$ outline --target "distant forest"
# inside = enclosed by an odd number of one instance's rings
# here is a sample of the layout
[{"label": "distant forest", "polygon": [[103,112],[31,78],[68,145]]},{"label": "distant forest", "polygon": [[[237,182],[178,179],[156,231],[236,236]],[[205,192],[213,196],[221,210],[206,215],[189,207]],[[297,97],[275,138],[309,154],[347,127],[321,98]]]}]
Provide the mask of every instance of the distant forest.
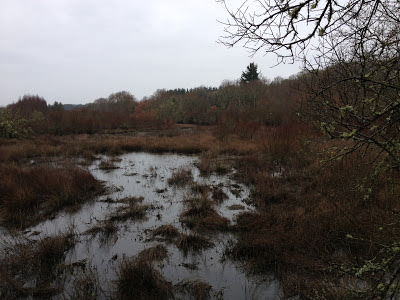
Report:
[{"label": "distant forest", "polygon": [[38,95],[25,95],[16,102],[0,109],[0,137],[7,138],[14,138],[37,134],[52,134],[59,135],[83,133],[90,134],[113,130],[124,130],[149,129],[166,130],[178,124],[217,125],[220,136],[231,133],[235,133],[249,138],[261,125],[278,125],[284,122],[291,122],[296,118],[294,111],[301,101],[305,77],[301,74],[285,79],[279,77],[271,81],[258,79],[257,68],[254,74],[250,74],[255,70],[248,70],[250,78],[246,79],[242,76],[241,80],[233,81],[224,81],[219,88],[202,86],[190,89],[179,88],[171,90],[159,89],[151,96],[139,101],[130,93],[126,91],[117,92],[84,105],[74,105],[55,102],[51,105],[42,97]]}]

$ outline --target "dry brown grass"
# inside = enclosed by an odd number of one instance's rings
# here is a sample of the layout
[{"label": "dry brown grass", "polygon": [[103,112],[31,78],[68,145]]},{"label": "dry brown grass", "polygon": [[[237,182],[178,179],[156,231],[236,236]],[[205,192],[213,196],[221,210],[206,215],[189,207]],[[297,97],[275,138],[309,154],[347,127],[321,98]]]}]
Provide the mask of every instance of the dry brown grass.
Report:
[{"label": "dry brown grass", "polygon": [[144,205],[140,203],[135,202],[131,202],[127,205],[129,206],[124,206],[118,207],[116,211],[109,216],[109,221],[114,222],[120,222],[128,220],[138,221],[146,219],[146,211],[150,208],[146,205]]},{"label": "dry brown grass", "polygon": [[38,241],[33,241],[25,239],[18,239],[1,246],[0,263],[0,294],[3,299],[18,299],[23,298],[48,299],[59,293],[63,290],[63,282],[58,280],[60,276],[61,266],[67,251],[74,245],[75,239],[75,235],[70,232],[50,237],[43,238]]},{"label": "dry brown grass", "polygon": [[84,234],[94,236],[100,235],[100,241],[102,244],[106,244],[108,242],[114,237],[116,237],[116,233],[118,232],[118,226],[113,223],[113,222],[109,220],[105,220],[94,226],[85,231]]},{"label": "dry brown grass", "polygon": [[[279,281],[285,295],[302,298],[345,298],[351,295],[345,287],[360,279],[348,273],[345,277],[339,267],[343,265],[362,266],[364,261],[378,256],[380,244],[387,248],[400,239],[400,228],[398,220],[400,209],[400,194],[398,173],[383,170],[379,176],[372,176],[377,165],[365,163],[371,161],[370,157],[362,157],[352,154],[345,159],[324,164],[319,163],[328,159],[330,149],[351,146],[351,141],[326,141],[317,136],[302,124],[293,123],[275,127],[264,127],[259,129],[252,139],[244,141],[236,135],[226,135],[223,141],[215,137],[210,130],[191,130],[190,134],[175,132],[163,135],[149,134],[145,136],[86,135],[58,137],[40,137],[36,139],[8,140],[0,142],[0,161],[2,173],[9,168],[9,162],[14,161],[16,170],[23,163],[33,159],[36,163],[60,156],[91,158],[99,153],[111,155],[132,151],[195,153],[202,153],[198,168],[203,176],[215,172],[222,155],[239,155],[236,165],[236,179],[251,186],[252,194],[249,203],[254,204],[257,211],[241,213],[234,228],[238,240],[226,251],[230,258],[243,262],[249,271],[263,274],[273,272]],[[197,233],[175,237],[176,232],[170,228],[160,228],[160,237],[170,229],[177,246],[185,252],[193,251],[211,246],[211,241],[198,233],[205,230],[209,233],[229,228],[225,219],[218,215],[213,207],[215,202],[207,199],[212,190],[199,186],[192,186],[200,196],[197,201],[188,201],[180,220]],[[135,212],[143,213],[143,207],[139,209],[137,201],[131,201]],[[154,267],[144,264],[147,274],[151,274]],[[119,214],[130,209],[131,204],[126,204]],[[20,195],[30,194],[30,190],[21,189]],[[4,189],[0,189],[0,199],[4,199]],[[240,193],[239,188],[233,187],[232,192]],[[228,163],[221,170],[231,168]],[[17,218],[18,210],[12,214]],[[324,141],[318,145],[315,141]],[[280,174],[273,173],[280,170]]]},{"label": "dry brown grass", "polygon": [[[397,212],[400,208],[397,183],[393,185],[393,174],[388,177],[384,175],[371,179],[370,175],[374,170],[374,166],[366,164],[358,157],[354,155],[338,161],[323,165],[291,162],[281,177],[273,177],[266,171],[259,167],[262,158],[244,158],[238,165],[240,174],[245,182],[253,184],[252,202],[258,207],[258,212],[244,212],[239,215],[235,227],[238,241],[226,251],[229,257],[244,262],[249,272],[268,274],[273,272],[279,280],[285,295],[311,298],[323,295],[329,297],[338,292],[345,298],[349,296],[350,290],[345,288],[352,280],[356,281],[356,276],[344,278],[340,265],[349,265],[356,266],[376,256],[379,249],[378,245],[390,245],[394,236],[399,236],[400,231],[397,225],[386,231],[381,224],[398,224]],[[293,168],[300,165],[308,167],[299,169]],[[371,192],[366,194],[366,187],[370,188]],[[321,161],[321,156],[316,156],[317,161]],[[293,159],[300,159],[294,155]]]},{"label": "dry brown grass", "polygon": [[126,259],[118,266],[117,273],[118,277],[116,281],[116,299],[132,299],[133,296],[136,299],[168,299],[173,298],[173,293],[172,284],[164,279],[159,271],[153,266],[153,262],[164,260],[167,254],[164,246],[156,246],[155,247],[142,251],[136,258]]},{"label": "dry brown grass", "polygon": [[136,260],[140,262],[157,262],[165,260],[168,258],[168,252],[165,246],[158,244],[158,245],[148,248],[140,252],[137,257]]},{"label": "dry brown grass", "polygon": [[[78,271],[79,273],[73,277],[72,287],[65,291],[62,298],[69,299],[79,300],[98,299],[109,299],[113,298],[109,294],[108,287],[103,284],[100,280],[98,270],[90,266],[85,265],[84,269]],[[76,272],[73,268],[72,272]]]},{"label": "dry brown grass", "polygon": [[218,186],[214,186],[212,189],[212,198],[215,202],[220,203],[221,203],[229,198],[228,197],[224,191],[223,192],[222,187]]},{"label": "dry brown grass", "polygon": [[111,159],[105,159],[107,160],[102,160],[99,165],[99,169],[108,171],[120,168],[115,164],[115,161]]},{"label": "dry brown grass", "polygon": [[0,172],[2,180],[0,182],[0,216],[4,226],[15,228],[24,228],[36,223],[66,207],[75,207],[91,199],[96,195],[104,191],[103,185],[99,182],[86,170],[72,166],[59,167],[45,166],[17,167],[19,166],[10,164],[3,167]]},{"label": "dry brown grass", "polygon": [[211,240],[208,238],[204,236],[197,234],[181,234],[180,238],[179,239],[176,244],[176,245],[180,250],[184,252],[185,255],[189,253],[190,252],[199,252],[204,249],[210,248],[213,244]]},{"label": "dry brown grass", "polygon": [[244,210],[245,208],[245,206],[237,204],[236,204],[229,206],[228,209],[231,210]]},{"label": "dry brown grass", "polygon": [[157,228],[152,231],[152,236],[155,237],[160,237],[167,240],[172,240],[178,237],[179,236],[179,232],[177,228],[172,225],[163,225]]},{"label": "dry brown grass", "polygon": [[229,229],[229,220],[226,218],[219,215],[217,211],[213,208],[214,202],[205,197],[195,198],[189,199],[185,201],[186,209],[181,213],[180,218],[180,222],[182,223],[192,230],[200,232],[205,231],[225,231]]},{"label": "dry brown grass", "polygon": [[208,283],[198,280],[193,280],[191,281],[185,281],[178,284],[175,288],[177,290],[183,294],[189,295],[194,298],[192,299],[199,300],[203,300],[210,299],[210,292],[212,291],[212,287]]},{"label": "dry brown grass", "polygon": [[192,171],[188,169],[183,169],[183,168],[174,172],[170,178],[168,180],[168,184],[170,185],[179,186],[181,187],[193,182],[193,178]]},{"label": "dry brown grass", "polygon": [[69,135],[61,137],[51,136],[39,136],[33,139],[9,140],[0,140],[0,162],[21,161],[32,159],[39,160],[51,157],[78,157],[93,158],[94,155],[99,154],[117,155],[128,152],[141,151],[154,152],[152,153],[174,152],[190,154],[203,153],[208,153],[208,156],[214,156],[220,154],[229,154],[240,155],[254,153],[259,147],[256,141],[249,141],[245,143],[235,136],[223,142],[215,138],[210,130],[204,130],[200,131],[194,131],[184,135],[184,133],[171,136],[159,136],[149,135],[145,136],[119,135],[103,134],[105,135],[88,135],[84,134],[78,135]]}]

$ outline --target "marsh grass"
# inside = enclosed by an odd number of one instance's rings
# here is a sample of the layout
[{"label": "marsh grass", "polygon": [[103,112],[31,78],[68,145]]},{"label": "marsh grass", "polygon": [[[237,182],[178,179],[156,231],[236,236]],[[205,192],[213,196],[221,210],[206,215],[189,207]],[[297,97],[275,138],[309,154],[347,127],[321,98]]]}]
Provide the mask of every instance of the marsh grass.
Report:
[{"label": "marsh grass", "polygon": [[144,151],[156,153],[171,152],[175,152],[187,154],[209,153],[209,155],[227,154],[240,155],[254,153],[260,147],[256,140],[250,140],[245,143],[238,138],[233,138],[223,142],[217,139],[210,130],[202,130],[200,131],[194,131],[189,134],[179,134],[172,136],[159,137],[152,135],[140,136],[96,134],[92,135],[81,134],[79,135],[67,135],[62,137],[52,136],[39,136],[34,139],[30,139],[16,140],[17,139],[6,140],[2,139],[0,145],[0,162],[19,162],[34,158],[37,159],[61,156],[62,157],[77,157],[81,156],[90,157],[100,154],[117,155],[124,153],[138,151]]},{"label": "marsh grass", "polygon": [[192,182],[193,182],[193,177],[192,172],[190,169],[186,169],[182,168],[174,172],[170,178],[168,180],[168,184],[180,187],[184,186]]},{"label": "marsh grass", "polygon": [[114,222],[120,222],[128,220],[138,221],[145,220],[146,218],[146,212],[149,208],[149,206],[141,204],[141,203],[134,202],[130,202],[127,207],[126,205],[118,207],[114,213],[110,214],[109,219],[109,221]]},{"label": "marsh grass", "polygon": [[100,222],[96,225],[90,228],[83,233],[83,234],[88,235],[95,236],[99,235],[100,239],[101,244],[107,244],[105,243],[109,242],[114,236],[115,238],[118,231],[118,226],[111,221],[110,220],[106,220],[101,222]]},{"label": "marsh grass", "polygon": [[[266,274],[273,274],[279,279],[281,287],[285,295],[296,295],[302,298],[319,298],[322,294],[329,299],[338,295],[343,299],[350,298],[353,289],[368,291],[372,276],[359,276],[355,271],[351,277],[348,266],[356,266],[360,269],[372,259],[381,256],[380,245],[386,245],[400,234],[398,225],[387,231],[381,224],[398,224],[398,219],[389,211],[397,211],[399,206],[395,199],[399,198],[395,186],[389,187],[387,177],[383,175],[371,179],[370,175],[374,169],[373,165],[362,164],[359,157],[349,156],[339,161],[331,161],[322,167],[316,163],[306,166],[292,161],[281,177],[274,177],[254,166],[253,173],[247,166],[243,165],[245,171],[239,174],[247,174],[247,182],[251,182],[253,186],[252,202],[257,208],[257,212],[243,212],[238,215],[236,224],[233,229],[238,240],[228,247],[226,254],[235,261],[242,262],[249,273]],[[360,282],[361,278],[365,285],[361,287],[355,283]],[[368,194],[365,190],[364,186],[370,187]],[[292,166],[303,166],[299,169]]]},{"label": "marsh grass", "polygon": [[210,189],[210,187],[208,185],[204,184],[200,184],[196,182],[192,182],[191,187],[190,187],[192,192],[195,194],[208,194]]},{"label": "marsh grass", "polygon": [[213,159],[205,156],[201,156],[199,161],[195,164],[198,169],[199,169],[201,176],[208,176],[212,174],[213,173],[215,168],[214,167]]},{"label": "marsh grass", "polygon": [[179,236],[179,232],[177,228],[172,225],[168,224],[170,225],[163,225],[153,230],[151,234],[153,238],[155,237],[159,238],[160,237],[167,240],[173,240]]},{"label": "marsh grass", "polygon": [[180,222],[187,226],[189,228],[193,230],[201,232],[204,231],[225,231],[229,229],[229,220],[226,218],[219,215],[217,211],[213,208],[214,202],[205,197],[200,198],[194,198],[186,200],[185,203],[186,209],[181,213],[180,218]]},{"label": "marsh grass", "polygon": [[227,195],[220,186],[214,186],[212,189],[212,199],[218,203],[220,203],[219,204],[223,202],[229,198]]},{"label": "marsh grass", "polygon": [[66,289],[63,294],[63,298],[68,299],[80,300],[97,299],[110,299],[112,298],[107,286],[102,282],[100,280],[98,270],[87,264],[83,270],[77,270],[78,273],[73,275],[71,286]]},{"label": "marsh grass", "polygon": [[143,251],[135,258],[126,259],[121,262],[117,270],[116,291],[116,299],[132,299],[133,296],[136,299],[168,299],[173,298],[173,287],[171,283],[165,280],[159,271],[154,267],[153,262],[165,260],[167,256],[167,251],[164,246],[159,245]]},{"label": "marsh grass", "polygon": [[19,167],[16,165],[10,164],[0,170],[1,179],[0,184],[0,216],[3,226],[10,228],[18,228],[22,229],[35,224],[45,219],[58,212],[63,208],[76,209],[82,204],[92,199],[97,195],[105,191],[103,184],[96,180],[88,171],[78,167],[72,166],[55,167],[53,166],[43,166]]},{"label": "marsh grass", "polygon": [[117,166],[115,161],[111,159],[105,159],[107,160],[102,160],[99,165],[99,169],[109,171],[116,169],[119,169],[119,166]]},{"label": "marsh grass", "polygon": [[218,161],[215,167],[215,170],[216,174],[220,175],[224,175],[230,172],[231,171],[231,167],[227,164],[221,161]]},{"label": "marsh grass", "polygon": [[212,157],[208,155],[202,155],[199,161],[195,164],[198,169],[199,169],[200,173],[201,176],[205,177],[210,175],[214,173],[218,175],[224,175],[232,171],[232,160],[229,158],[223,157],[225,158],[216,157]]},{"label": "marsh grass", "polygon": [[148,248],[140,252],[137,256],[136,261],[141,262],[149,263],[155,262],[159,262],[168,259],[168,251],[164,245],[158,244],[158,245]]},{"label": "marsh grass", "polygon": [[59,272],[63,271],[62,265],[67,251],[72,248],[75,243],[75,234],[69,232],[67,233],[43,238],[37,241],[21,238],[11,241],[1,247],[0,266],[0,295],[6,299],[27,298],[48,298],[61,292],[63,288],[63,282],[59,280],[60,276]]},{"label": "marsh grass", "polygon": [[203,300],[210,299],[211,297],[210,292],[211,294],[212,289],[211,285],[207,283],[200,280],[194,280],[190,281],[185,281],[180,283],[175,286],[175,289],[179,292],[186,295],[185,299],[188,295],[191,299],[199,300]]},{"label": "marsh grass", "polygon": [[[79,186],[86,180],[81,178],[75,181],[70,175],[64,177],[59,174],[61,168],[46,167],[50,157],[53,161],[59,157],[93,157],[100,154],[115,155],[132,151],[192,153],[202,153],[201,159],[197,166],[202,176],[214,173],[222,155],[239,155],[235,160],[235,179],[251,188],[250,204],[254,207],[255,212],[241,212],[235,225],[229,227],[237,237],[226,250],[227,257],[244,265],[245,271],[268,276],[273,273],[286,297],[305,299],[355,299],[354,288],[362,280],[364,290],[377,291],[379,284],[391,277],[389,273],[358,272],[365,264],[377,258],[381,261],[389,259],[389,271],[398,270],[398,256],[385,256],[381,249],[397,249],[400,232],[398,219],[400,208],[400,194],[398,173],[385,170],[365,158],[352,153],[340,160],[329,160],[331,151],[351,146],[351,141],[327,141],[319,136],[304,132],[302,126],[284,124],[280,127],[263,127],[253,139],[244,141],[233,134],[221,142],[209,131],[171,134],[159,136],[154,132],[144,136],[86,135],[13,140],[0,140],[0,209],[3,224],[8,227],[22,228],[46,218],[58,209],[58,203],[80,203],[89,199],[100,190],[86,187],[74,194],[72,186]],[[216,218],[214,206],[217,199],[203,200],[214,191],[198,186],[195,191],[198,203],[186,203],[180,218],[184,225],[193,228],[193,233],[175,236],[171,240],[184,252],[196,252],[213,244],[210,239],[199,234],[203,230],[208,234],[221,227],[207,217]],[[31,298],[48,298],[55,294],[54,286],[46,285],[41,292],[34,294],[36,287],[18,282],[22,277],[12,280],[3,275],[0,285],[12,290],[11,298],[21,298],[29,294]],[[131,276],[133,284],[120,283],[126,293],[120,293],[121,298],[132,294],[131,287],[148,275],[155,274],[155,281],[170,287],[152,265],[134,261],[125,263],[128,269],[132,264],[138,277]],[[125,219],[124,213],[132,210],[134,218],[145,216],[146,210],[140,201],[133,200],[121,203],[121,209],[114,214]],[[162,293],[150,294],[149,298],[168,298],[170,290],[161,288]],[[240,185],[228,187],[237,196],[242,195]],[[13,270],[24,273],[25,265],[15,265]],[[375,299],[370,292],[363,298]],[[375,176],[377,169],[382,173]],[[226,228],[224,220],[221,228]],[[277,170],[283,171],[274,176]],[[34,165],[28,165],[32,159]],[[160,228],[160,237],[164,237]]]},{"label": "marsh grass", "polygon": [[133,205],[141,203],[144,201],[144,197],[142,196],[138,196],[140,197],[128,197],[114,201],[114,203],[124,203],[129,205]]},{"label": "marsh grass", "polygon": [[176,244],[177,248],[182,251],[186,255],[190,252],[200,252],[205,249],[207,249],[213,246],[213,242],[208,238],[204,236],[197,234],[181,234]]}]

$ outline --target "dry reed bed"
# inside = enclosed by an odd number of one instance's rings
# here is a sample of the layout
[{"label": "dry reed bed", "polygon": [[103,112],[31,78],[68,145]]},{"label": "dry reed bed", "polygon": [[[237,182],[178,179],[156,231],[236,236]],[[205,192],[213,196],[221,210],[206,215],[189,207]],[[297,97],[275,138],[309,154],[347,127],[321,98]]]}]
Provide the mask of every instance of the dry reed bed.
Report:
[{"label": "dry reed bed", "polygon": [[104,192],[103,184],[99,182],[86,170],[73,166],[56,167],[47,165],[38,166],[20,167],[10,164],[0,169],[1,180],[0,183],[0,214],[2,225],[11,228],[24,228],[35,224],[66,207],[72,208],[76,209],[79,205],[91,199],[100,193]]},{"label": "dry reed bed", "polygon": [[72,248],[75,242],[75,235],[71,232],[45,238],[38,241],[34,241],[23,238],[9,241],[9,244],[2,245],[0,256],[0,296],[4,299],[19,299],[23,298],[48,299],[62,292],[64,282],[61,280],[64,269],[63,262],[67,251]]},{"label": "dry reed bed", "polygon": [[162,261],[168,258],[168,253],[165,247],[161,245],[158,245],[144,250],[135,257],[123,260],[120,264],[117,270],[116,291],[116,299],[132,299],[133,296],[136,299],[173,299],[173,285],[163,278],[162,274],[158,271],[154,265],[155,262]]},{"label": "dry reed bed", "polygon": [[47,159],[50,157],[82,157],[90,159],[97,154],[103,154],[114,155],[128,152],[143,151],[158,153],[169,152],[174,152],[191,154],[207,152],[213,155],[222,154],[229,154],[240,155],[252,153],[257,150],[258,146],[256,141],[251,141],[244,143],[238,138],[234,136],[226,141],[220,141],[208,131],[200,133],[184,134],[167,137],[145,136],[121,136],[99,135],[73,135],[60,137],[50,136],[40,136],[33,139],[9,140],[0,140],[0,163],[15,161],[23,161],[29,159]]},{"label": "dry reed bed", "polygon": [[[323,295],[329,298],[339,295],[343,298],[350,297],[356,288],[350,284],[362,280],[355,275],[344,274],[342,266],[362,267],[365,262],[377,256],[382,246],[389,247],[400,237],[398,214],[400,210],[399,188],[398,181],[393,174],[383,174],[371,178],[376,166],[366,163],[361,158],[354,155],[322,165],[318,162],[328,159],[322,150],[319,155],[309,153],[300,157],[294,151],[283,166],[284,172],[276,178],[266,171],[266,166],[272,162],[268,156],[262,157],[253,156],[240,159],[237,165],[239,179],[253,186],[252,202],[257,208],[257,212],[246,212],[239,214],[235,228],[238,239],[227,251],[227,255],[233,259],[243,262],[250,273],[274,274],[279,281],[286,296],[298,296],[306,298],[314,298]],[[364,289],[368,289],[368,282],[374,285],[372,278],[383,275],[381,271],[373,275],[363,276]],[[319,150],[324,148],[320,145]]]},{"label": "dry reed bed", "polygon": [[214,201],[208,199],[207,195],[203,195],[205,196],[188,199],[185,202],[186,208],[181,214],[179,219],[181,223],[195,232],[225,231],[229,230],[229,223],[230,223],[228,219],[218,214],[214,207],[215,203]]}]

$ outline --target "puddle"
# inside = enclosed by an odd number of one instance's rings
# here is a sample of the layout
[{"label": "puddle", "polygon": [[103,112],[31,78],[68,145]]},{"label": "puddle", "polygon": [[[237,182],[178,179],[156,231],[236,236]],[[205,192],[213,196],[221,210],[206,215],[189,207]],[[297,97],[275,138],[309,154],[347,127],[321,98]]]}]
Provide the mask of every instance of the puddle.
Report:
[{"label": "puddle", "polygon": [[[71,262],[85,260],[97,269],[101,280],[109,283],[115,279],[115,270],[122,258],[134,256],[144,249],[162,243],[168,248],[169,259],[157,264],[158,268],[167,280],[175,284],[189,280],[201,280],[213,286],[212,298],[225,299],[271,299],[277,295],[277,284],[246,277],[236,264],[224,259],[223,252],[229,240],[235,238],[227,233],[215,233],[211,235],[214,246],[198,253],[183,253],[173,244],[157,241],[149,241],[150,231],[162,225],[173,225],[182,233],[190,234],[190,230],[183,227],[179,221],[179,217],[184,207],[184,200],[194,195],[189,187],[174,187],[168,184],[168,180],[174,172],[182,168],[191,170],[196,183],[218,188],[228,197],[214,208],[233,223],[236,215],[244,210],[252,209],[244,201],[251,194],[247,187],[231,179],[231,174],[221,175],[212,175],[206,178],[200,176],[200,172],[195,166],[198,157],[173,154],[160,155],[144,153],[133,153],[120,156],[114,163],[117,168],[107,169],[99,168],[101,158],[89,167],[90,172],[99,180],[105,181],[111,192],[99,198],[94,202],[85,204],[76,214],[61,214],[54,219],[42,223],[37,226],[29,228],[30,232],[41,232],[36,237],[41,237],[64,231],[73,226],[80,237],[75,247],[68,255],[67,261]],[[144,197],[142,204],[152,207],[147,211],[145,220],[118,222],[118,232],[105,241],[97,236],[84,235],[84,232],[108,218],[111,213],[124,204],[112,202],[128,197]],[[229,209],[233,206],[239,209]]]}]

